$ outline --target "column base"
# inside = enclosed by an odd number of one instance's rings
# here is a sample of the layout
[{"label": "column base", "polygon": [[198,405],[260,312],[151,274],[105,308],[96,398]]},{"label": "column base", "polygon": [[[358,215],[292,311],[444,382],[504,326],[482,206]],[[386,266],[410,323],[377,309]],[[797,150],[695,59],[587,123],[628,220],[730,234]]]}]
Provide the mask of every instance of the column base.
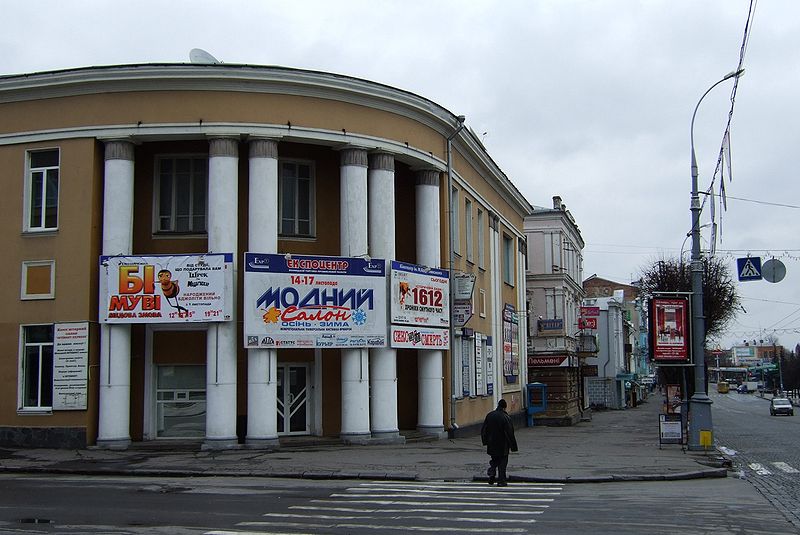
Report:
[{"label": "column base", "polygon": [[344,444],[349,445],[363,445],[372,444],[372,435],[367,433],[358,433],[356,434],[340,434],[340,438]]},{"label": "column base", "polygon": [[405,444],[406,441],[404,436],[400,435],[399,431],[372,431],[370,444],[384,445],[385,444]]},{"label": "column base", "polygon": [[98,439],[96,443],[96,449],[119,450],[126,450],[130,447],[131,443],[130,438],[122,438],[118,439]]},{"label": "column base", "polygon": [[423,434],[436,437],[442,439],[448,437],[447,433],[444,429],[444,426],[423,426],[419,425],[421,426],[417,426],[417,431]]},{"label": "column base", "polygon": [[280,448],[279,438],[251,438],[247,437],[243,448],[248,449],[276,450]]},{"label": "column base", "polygon": [[210,450],[219,450],[238,449],[240,446],[236,437],[230,438],[206,438],[201,446],[201,450],[205,451]]}]

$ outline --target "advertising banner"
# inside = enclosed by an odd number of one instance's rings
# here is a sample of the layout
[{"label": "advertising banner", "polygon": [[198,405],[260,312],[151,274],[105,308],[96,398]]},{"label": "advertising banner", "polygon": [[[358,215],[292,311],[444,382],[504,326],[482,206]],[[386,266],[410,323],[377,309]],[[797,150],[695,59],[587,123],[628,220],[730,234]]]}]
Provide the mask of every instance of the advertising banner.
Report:
[{"label": "advertising banner", "polygon": [[215,322],[231,320],[233,277],[233,254],[205,254],[200,255],[112,256],[100,256],[100,296],[99,321],[107,323],[158,323]]},{"label": "advertising banner", "polygon": [[391,328],[391,348],[398,348],[422,349],[437,350],[444,350],[449,349],[449,329],[438,329],[422,327],[402,326],[393,325]]},{"label": "advertising banner", "polygon": [[395,261],[391,261],[391,323],[435,327],[449,327],[449,280],[447,271]]},{"label": "advertising banner", "polygon": [[89,330],[89,322],[80,322],[78,323],[56,323],[54,327],[53,378],[53,410],[87,410]]},{"label": "advertising banner", "polygon": [[680,363],[688,361],[690,356],[688,326],[689,302],[688,298],[663,298],[653,297],[650,303],[650,313],[649,318],[650,324],[652,356],[654,361]]},{"label": "advertising banner", "polygon": [[582,330],[586,329],[597,330],[597,318],[593,317],[580,317],[578,320],[578,328]]},{"label": "advertising banner", "polygon": [[319,347],[326,348],[348,348],[385,347],[387,343],[387,317],[385,260],[342,257],[311,256],[246,253],[244,267],[244,343],[247,348]]}]

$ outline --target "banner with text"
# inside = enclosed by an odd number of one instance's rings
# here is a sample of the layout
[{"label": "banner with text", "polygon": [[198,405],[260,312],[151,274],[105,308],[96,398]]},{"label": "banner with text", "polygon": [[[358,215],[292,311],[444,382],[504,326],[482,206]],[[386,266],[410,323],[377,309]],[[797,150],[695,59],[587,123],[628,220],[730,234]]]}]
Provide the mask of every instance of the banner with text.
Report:
[{"label": "banner with text", "polygon": [[445,350],[449,349],[449,330],[419,327],[391,325],[391,342],[390,344],[392,348],[405,348],[435,350]]},{"label": "banner with text", "polygon": [[407,324],[432,327],[449,327],[449,280],[447,271],[395,261],[391,261],[391,324]]},{"label": "banner with text", "polygon": [[53,410],[87,410],[89,333],[89,322],[78,322],[76,323],[56,323],[54,327],[53,370]]},{"label": "banner with text", "polygon": [[386,292],[385,261],[377,259],[246,253],[244,280],[244,343],[247,348],[319,347],[331,348],[385,347],[387,342]]},{"label": "banner with text", "polygon": [[206,254],[201,255],[113,256],[100,256],[100,300],[99,321],[109,323],[154,323],[215,322],[231,320],[233,277],[233,254]]}]

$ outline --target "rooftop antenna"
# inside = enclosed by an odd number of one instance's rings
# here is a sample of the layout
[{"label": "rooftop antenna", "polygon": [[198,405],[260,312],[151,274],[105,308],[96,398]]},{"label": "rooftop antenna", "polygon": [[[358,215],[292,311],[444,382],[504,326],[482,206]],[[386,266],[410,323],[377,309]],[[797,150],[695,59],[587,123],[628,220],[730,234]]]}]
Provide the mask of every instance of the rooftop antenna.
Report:
[{"label": "rooftop antenna", "polygon": [[217,64],[222,63],[205,50],[199,48],[195,48],[190,51],[189,56],[190,62],[194,64]]}]

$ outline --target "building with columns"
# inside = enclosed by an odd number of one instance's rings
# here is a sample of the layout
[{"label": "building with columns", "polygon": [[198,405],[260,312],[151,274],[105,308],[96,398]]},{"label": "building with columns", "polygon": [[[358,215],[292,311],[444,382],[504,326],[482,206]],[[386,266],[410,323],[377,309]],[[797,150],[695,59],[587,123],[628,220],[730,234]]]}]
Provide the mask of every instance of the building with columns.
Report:
[{"label": "building with columns", "polygon": [[[502,396],[513,413],[522,414],[526,370],[519,357],[526,346],[526,321],[523,220],[532,208],[462,120],[436,103],[404,90],[346,76],[287,68],[226,64],[144,64],[83,68],[0,77],[0,178],[5,188],[2,214],[5,224],[0,346],[6,356],[0,366],[0,445],[125,448],[138,441],[196,440],[206,448],[277,447],[287,435],[337,436],[347,443],[400,442],[408,432],[443,436],[474,431]],[[307,256],[324,266],[328,258],[393,260],[453,274],[474,284],[450,295],[460,316],[445,329],[446,347],[393,346],[387,336],[335,348],[320,344],[262,342],[243,333],[250,299],[244,259],[247,252],[291,258]],[[197,317],[190,305],[213,306],[215,298],[224,304]],[[106,311],[111,284],[120,286]],[[208,283],[219,269],[225,283]],[[185,263],[170,272],[168,262]]]}]

